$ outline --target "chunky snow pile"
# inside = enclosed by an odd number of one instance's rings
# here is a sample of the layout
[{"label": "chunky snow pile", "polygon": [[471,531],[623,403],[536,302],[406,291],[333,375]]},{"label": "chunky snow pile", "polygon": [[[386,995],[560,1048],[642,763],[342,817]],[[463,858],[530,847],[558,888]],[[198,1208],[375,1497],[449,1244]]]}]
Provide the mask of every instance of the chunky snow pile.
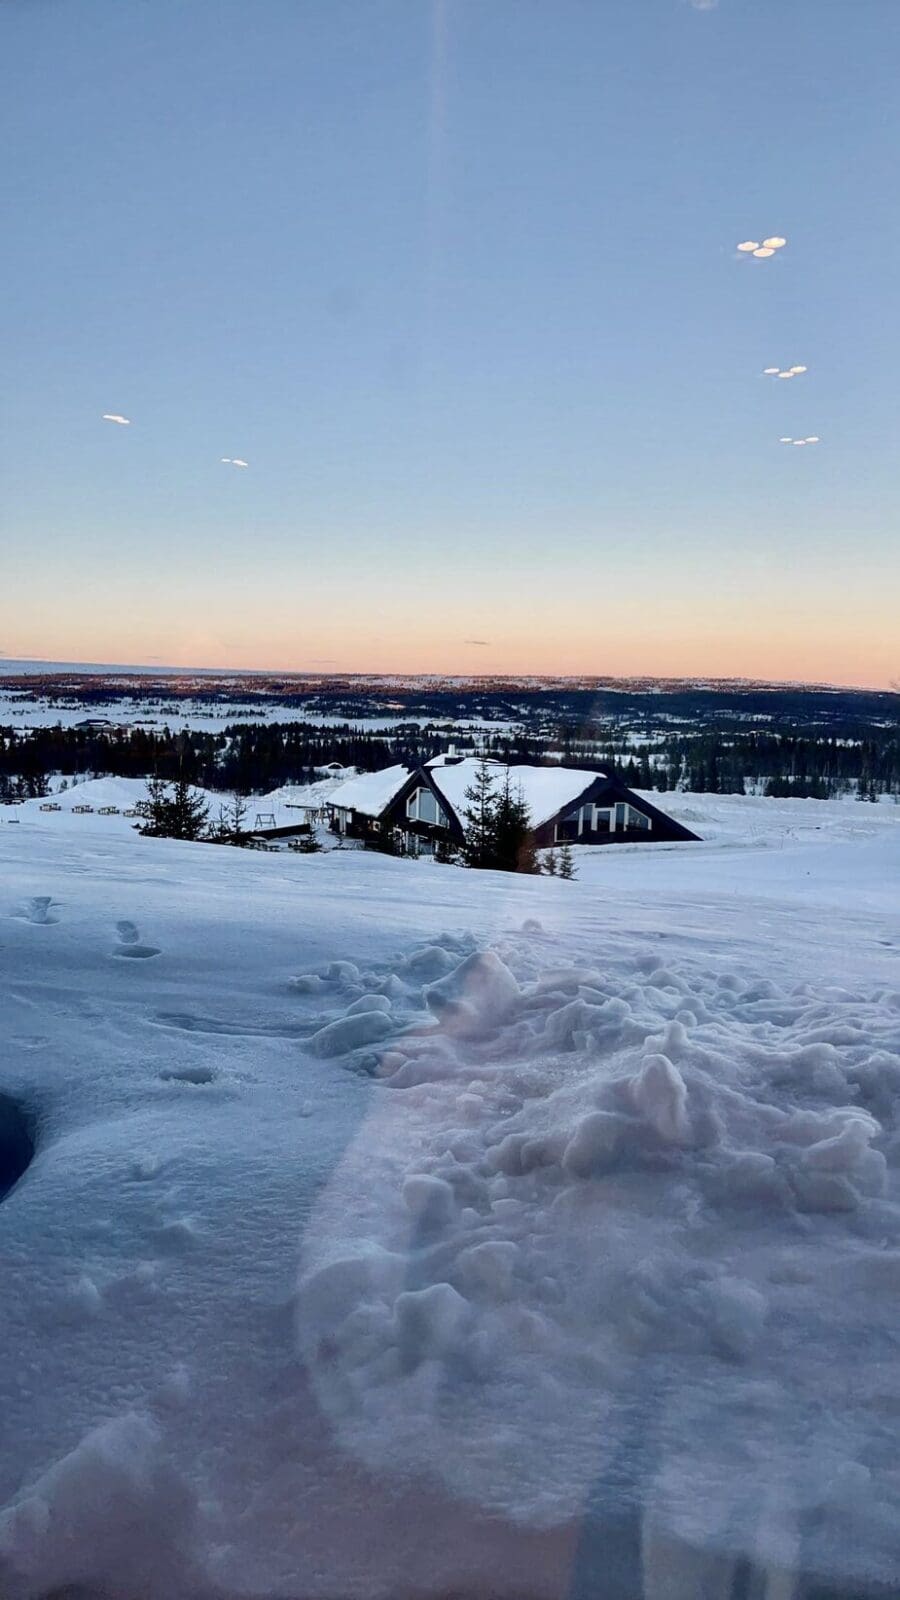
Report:
[{"label": "chunky snow pile", "polygon": [[549,965],[543,939],[474,953],[422,992],[426,1009],[437,1018],[396,1036],[376,1068],[388,1093],[358,1134],[309,1231],[297,1303],[298,1348],[315,1377],[317,1395],[345,1445],[373,1472],[434,1474],[456,1495],[533,1528],[579,1518],[588,1504],[603,1521],[637,1513],[652,1528],[705,1551],[763,1553],[767,1563],[792,1568],[802,1543],[807,1564],[852,1579],[862,1546],[880,1579],[900,1570],[893,1431],[882,1411],[898,1375],[893,1318],[900,1277],[896,1210],[886,1200],[900,1085],[900,993],[788,985],[735,970],[663,965],[656,953],[621,952],[595,967],[572,961]]},{"label": "chunky snow pile", "polygon": [[761,852],[737,849],[579,853],[579,880],[511,878],[351,852],[283,857],[24,822],[1,830],[0,1248],[6,1292],[0,1299],[0,1594],[4,1600],[318,1600],[491,1595],[499,1600],[682,1600],[747,1593],[850,1600],[896,1592],[900,1581],[896,1431],[900,1273],[900,982],[897,907],[900,829]]}]

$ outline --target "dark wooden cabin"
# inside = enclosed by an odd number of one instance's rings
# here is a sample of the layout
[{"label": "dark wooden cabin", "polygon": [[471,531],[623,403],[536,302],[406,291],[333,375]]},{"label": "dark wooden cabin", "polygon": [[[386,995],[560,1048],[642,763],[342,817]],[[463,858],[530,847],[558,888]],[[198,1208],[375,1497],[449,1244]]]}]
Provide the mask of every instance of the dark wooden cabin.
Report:
[{"label": "dark wooden cabin", "polygon": [[[628,787],[614,774],[564,766],[531,764],[509,767],[511,787],[522,793],[532,818],[534,843],[540,849],[560,844],[601,845],[630,842],[696,841],[696,835]],[[328,804],[333,826],[342,835],[375,845],[398,833],[412,853],[430,853],[439,842],[451,846],[462,843],[465,794],[478,772],[479,760],[472,758],[413,769],[399,766],[353,779],[334,792]],[[502,763],[491,763],[499,782],[505,782],[506,769]]]}]

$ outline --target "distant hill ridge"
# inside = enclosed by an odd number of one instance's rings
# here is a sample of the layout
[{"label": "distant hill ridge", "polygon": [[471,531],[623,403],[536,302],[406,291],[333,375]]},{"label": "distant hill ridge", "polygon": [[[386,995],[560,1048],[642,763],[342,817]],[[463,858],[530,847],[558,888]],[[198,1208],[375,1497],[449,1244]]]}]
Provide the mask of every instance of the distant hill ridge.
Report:
[{"label": "distant hill ridge", "polygon": [[198,683],[214,682],[216,686],[275,695],[300,688],[321,692],[358,691],[362,689],[493,691],[604,691],[610,693],[639,694],[801,692],[894,695],[898,691],[885,687],[739,677],[617,675],[599,674],[522,674],[352,673],[183,667],[143,664],[110,664],[0,658],[0,675],[11,689],[18,680],[33,693],[39,681],[43,690],[72,692],[83,679],[102,679],[111,688],[128,687],[136,678],[144,689],[157,682],[170,694],[191,693]]}]

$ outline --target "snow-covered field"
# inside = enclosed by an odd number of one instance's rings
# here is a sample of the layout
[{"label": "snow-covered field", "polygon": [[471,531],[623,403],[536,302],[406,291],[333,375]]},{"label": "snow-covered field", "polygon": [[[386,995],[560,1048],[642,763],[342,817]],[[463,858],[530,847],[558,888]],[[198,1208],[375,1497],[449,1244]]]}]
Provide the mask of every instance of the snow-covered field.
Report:
[{"label": "snow-covered field", "polygon": [[[98,778],[79,778],[43,799],[35,798],[0,807],[0,830],[5,822],[56,831],[75,829],[84,843],[110,835],[126,836],[136,829],[134,810],[148,795],[146,780],[107,776]],[[355,769],[345,769],[345,776],[322,779],[307,785],[284,785],[265,794],[243,797],[246,827],[277,828],[297,826],[305,821],[309,810],[323,807],[332,793]],[[221,810],[230,808],[235,798],[231,793],[207,790],[192,786],[191,793],[207,805],[209,822],[215,824]]]},{"label": "snow-covered field", "polygon": [[76,701],[60,702],[48,697],[5,691],[0,687],[0,724],[22,730],[59,726],[72,729],[92,717],[116,726],[140,726],[149,731],[189,729],[200,732],[221,733],[229,724],[274,724],[305,723],[322,728],[353,726],[372,734],[388,731],[413,721],[435,727],[450,727],[501,734],[510,731],[512,723],[477,717],[421,716],[412,711],[388,715],[357,710],[352,713],[323,713],[306,704],[289,706],[276,699],[226,702],[184,699],[165,701],[114,699],[87,703]]},{"label": "snow-covered field", "polygon": [[897,1110],[900,1099],[900,807],[668,795],[662,802],[704,834],[705,844],[578,851],[578,880],[513,878],[351,852],[296,857],[142,839],[115,817],[46,815],[29,802],[15,827],[0,822],[0,1092],[35,1116],[36,1157],[0,1205],[2,1367],[0,1371],[0,1594],[4,1599],[305,1600],[461,1596],[548,1600],[675,1600],[886,1595],[900,1591]]}]

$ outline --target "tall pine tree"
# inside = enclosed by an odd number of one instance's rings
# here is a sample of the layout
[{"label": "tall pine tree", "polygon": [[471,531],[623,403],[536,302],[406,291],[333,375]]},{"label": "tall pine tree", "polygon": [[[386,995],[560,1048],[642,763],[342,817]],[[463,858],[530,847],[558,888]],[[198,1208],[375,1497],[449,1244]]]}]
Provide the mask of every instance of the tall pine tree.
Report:
[{"label": "tall pine tree", "polygon": [[484,869],[493,865],[496,851],[496,834],[497,800],[494,787],[494,775],[486,757],[481,756],[474,779],[463,795],[467,803],[461,814],[464,828],[462,855],[467,866]]},{"label": "tall pine tree", "polygon": [[462,813],[464,828],[463,858],[468,866],[505,871],[537,872],[538,868],[528,808],[521,793],[513,791],[507,767],[502,787],[497,788],[497,771],[482,756],[472,783],[465,792],[466,806]]},{"label": "tall pine tree", "polygon": [[503,786],[496,802],[495,819],[495,851],[493,864],[498,870],[534,873],[538,870],[529,810],[521,790],[514,792],[511,787],[510,776],[507,767]]}]

